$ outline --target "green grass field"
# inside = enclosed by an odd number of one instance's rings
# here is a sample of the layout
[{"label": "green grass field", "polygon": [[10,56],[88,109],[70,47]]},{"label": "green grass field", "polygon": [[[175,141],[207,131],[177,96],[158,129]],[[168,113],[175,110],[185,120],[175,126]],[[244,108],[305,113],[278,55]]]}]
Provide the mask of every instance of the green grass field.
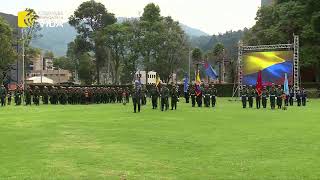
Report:
[{"label": "green grass field", "polygon": [[0,109],[0,179],[104,179],[177,179],[181,180],[228,179],[300,179],[318,179],[320,175],[320,100],[312,100],[306,108],[290,107],[287,111],[279,110],[273,111],[269,110],[242,109],[239,102],[230,102],[226,99],[218,99],[218,107],[214,110],[210,108],[193,108],[184,103],[178,104],[178,110],[165,112],[155,111],[148,104],[139,115],[132,113],[132,104],[125,106],[119,104],[113,105],[63,106],[17,107],[13,106]]}]

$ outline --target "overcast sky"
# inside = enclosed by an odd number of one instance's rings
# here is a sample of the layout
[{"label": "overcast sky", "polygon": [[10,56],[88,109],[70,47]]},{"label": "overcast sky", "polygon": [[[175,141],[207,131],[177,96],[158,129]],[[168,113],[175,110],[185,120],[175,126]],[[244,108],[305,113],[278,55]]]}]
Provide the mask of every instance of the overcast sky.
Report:
[{"label": "overcast sky", "polygon": [[[149,2],[153,2],[159,5],[161,9],[161,14],[164,16],[170,16],[182,23],[192,27],[197,28],[209,34],[215,34],[231,30],[237,30],[252,26],[256,23],[254,19],[257,11],[260,5],[260,0],[97,0],[105,5],[109,11],[113,13],[118,17],[139,17],[143,11],[144,6]],[[0,12],[2,12],[16,15],[18,11],[24,10],[26,8],[32,8],[38,11],[46,11],[48,10],[63,11],[65,17],[70,16],[73,12],[84,0],[0,0],[1,4],[0,8]]]}]

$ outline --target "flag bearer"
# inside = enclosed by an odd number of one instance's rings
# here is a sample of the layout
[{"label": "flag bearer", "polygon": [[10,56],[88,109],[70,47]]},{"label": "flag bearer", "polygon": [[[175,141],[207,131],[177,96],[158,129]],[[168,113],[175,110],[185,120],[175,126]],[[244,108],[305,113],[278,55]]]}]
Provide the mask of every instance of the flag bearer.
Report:
[{"label": "flag bearer", "polygon": [[190,92],[192,104],[192,107],[195,107],[196,101],[196,95],[195,90],[195,86],[192,86]]},{"label": "flag bearer", "polygon": [[283,89],[282,91],[281,85],[279,85],[277,91],[276,90],[277,99],[277,103],[278,109],[281,109],[282,108],[283,98],[282,99],[283,93]]},{"label": "flag bearer", "polygon": [[208,85],[205,85],[205,88],[203,94],[204,92],[204,101],[205,107],[210,107],[210,90]]},{"label": "flag bearer", "polygon": [[262,96],[261,90],[258,91],[257,89],[255,92],[256,104],[256,108],[259,109],[260,109],[261,105],[261,94]]}]

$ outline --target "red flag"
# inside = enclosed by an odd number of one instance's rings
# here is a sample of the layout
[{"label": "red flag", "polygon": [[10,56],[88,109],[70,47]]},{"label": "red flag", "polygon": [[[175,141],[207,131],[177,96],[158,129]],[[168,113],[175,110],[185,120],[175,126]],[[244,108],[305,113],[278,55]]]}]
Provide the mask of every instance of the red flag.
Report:
[{"label": "red flag", "polygon": [[259,70],[256,84],[256,92],[257,92],[260,97],[262,93],[262,72],[260,71]]}]

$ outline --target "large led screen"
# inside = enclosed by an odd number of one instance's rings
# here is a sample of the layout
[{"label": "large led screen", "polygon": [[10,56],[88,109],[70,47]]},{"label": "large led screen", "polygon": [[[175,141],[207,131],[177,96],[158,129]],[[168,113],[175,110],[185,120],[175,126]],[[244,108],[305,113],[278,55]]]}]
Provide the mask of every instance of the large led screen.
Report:
[{"label": "large led screen", "polygon": [[284,81],[285,75],[287,73],[289,85],[293,84],[293,51],[272,51],[270,52],[257,52],[245,53],[243,57],[243,85],[256,85],[258,74],[260,70],[262,73],[262,77],[263,85],[269,86],[273,83],[277,85],[282,85]]}]

